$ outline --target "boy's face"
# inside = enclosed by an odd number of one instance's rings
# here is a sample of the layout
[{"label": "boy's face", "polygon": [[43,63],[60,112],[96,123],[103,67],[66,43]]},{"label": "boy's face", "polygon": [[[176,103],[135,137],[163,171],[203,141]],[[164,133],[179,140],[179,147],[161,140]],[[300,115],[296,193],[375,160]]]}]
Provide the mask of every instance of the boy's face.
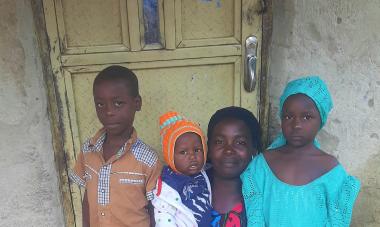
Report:
[{"label": "boy's face", "polygon": [[194,133],[190,132],[181,135],[177,139],[175,144],[174,153],[174,163],[178,171],[183,174],[188,176],[193,175],[198,173],[202,170],[204,163],[204,152],[200,136]]},{"label": "boy's face", "polygon": [[314,103],[310,98],[305,95],[301,94],[297,94],[288,97],[283,106],[281,120],[282,131],[287,141],[287,144],[294,147],[301,147],[312,144],[316,135],[320,129],[321,121],[320,115]]},{"label": "boy's face", "polygon": [[212,164],[214,173],[217,176],[228,179],[239,178],[240,175],[245,169],[252,158],[252,155],[256,153],[252,141],[252,137],[249,129],[242,120],[230,118],[232,119],[225,119],[216,124],[212,132],[209,144],[210,149],[208,154]]},{"label": "boy's face", "polygon": [[94,97],[95,106],[98,118],[105,128],[108,136],[121,136],[127,138],[129,138],[132,129],[135,113],[141,109],[141,97],[139,96],[135,97],[131,96],[126,85],[125,86],[125,81],[117,81],[101,81],[94,85],[93,93]]}]

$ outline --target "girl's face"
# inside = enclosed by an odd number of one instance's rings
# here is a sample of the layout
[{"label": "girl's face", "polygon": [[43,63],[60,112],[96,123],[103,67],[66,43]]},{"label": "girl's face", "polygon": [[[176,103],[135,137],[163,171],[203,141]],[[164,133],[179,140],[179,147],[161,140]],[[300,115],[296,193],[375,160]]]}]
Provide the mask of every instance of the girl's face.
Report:
[{"label": "girl's face", "polygon": [[213,166],[214,174],[220,177],[232,179],[233,178],[239,178],[240,174],[244,171],[251,159],[253,154],[257,152],[253,146],[251,133],[250,133],[249,129],[242,120],[235,119],[231,118],[232,119],[225,119],[216,124],[212,132],[209,144],[210,145],[209,152],[209,157]]},{"label": "girl's face", "polygon": [[288,97],[283,106],[281,120],[282,131],[287,141],[287,145],[294,147],[303,147],[309,145],[313,143],[314,139],[320,128],[321,120],[319,112],[314,103],[310,98],[305,95],[301,94],[297,94]]},{"label": "girl's face", "polygon": [[183,174],[188,176],[196,174],[200,172],[203,167],[204,163],[204,152],[201,139],[199,135],[194,133],[190,132],[181,135],[177,139],[175,143],[174,154],[174,163],[178,171]]}]

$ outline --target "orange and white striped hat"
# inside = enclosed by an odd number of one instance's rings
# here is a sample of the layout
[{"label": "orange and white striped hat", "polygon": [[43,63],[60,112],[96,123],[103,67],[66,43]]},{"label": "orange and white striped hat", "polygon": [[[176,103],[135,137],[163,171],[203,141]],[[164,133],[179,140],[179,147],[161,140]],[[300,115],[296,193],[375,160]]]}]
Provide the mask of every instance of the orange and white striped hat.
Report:
[{"label": "orange and white striped hat", "polygon": [[180,136],[188,132],[192,132],[200,136],[203,148],[204,154],[204,165],[207,157],[207,148],[204,134],[198,124],[189,120],[185,119],[184,117],[179,115],[178,112],[170,111],[160,116],[159,121],[161,140],[162,147],[162,151],[164,158],[165,162],[170,166],[173,171],[180,172],[175,168],[174,157],[174,149],[176,141]]}]

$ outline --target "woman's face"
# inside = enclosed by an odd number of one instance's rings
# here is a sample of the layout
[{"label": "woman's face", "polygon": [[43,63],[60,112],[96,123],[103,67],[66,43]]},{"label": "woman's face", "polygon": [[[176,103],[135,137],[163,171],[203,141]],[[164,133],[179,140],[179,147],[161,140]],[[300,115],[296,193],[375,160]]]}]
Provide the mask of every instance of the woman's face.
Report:
[{"label": "woman's face", "polygon": [[239,178],[241,173],[243,172],[251,160],[253,154],[258,153],[253,146],[251,133],[249,129],[242,120],[231,118],[229,119],[225,119],[216,124],[209,139],[209,157],[213,166],[214,175],[223,178]]}]

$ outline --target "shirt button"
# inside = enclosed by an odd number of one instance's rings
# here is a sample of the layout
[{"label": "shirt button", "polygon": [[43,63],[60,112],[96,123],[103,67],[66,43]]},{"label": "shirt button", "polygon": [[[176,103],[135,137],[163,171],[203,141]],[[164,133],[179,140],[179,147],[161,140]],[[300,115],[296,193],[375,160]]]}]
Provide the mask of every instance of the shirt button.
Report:
[{"label": "shirt button", "polygon": [[103,212],[102,211],[101,216],[105,216],[105,213]]},{"label": "shirt button", "polygon": [[105,191],[105,189],[102,189],[101,192],[104,193]]}]

